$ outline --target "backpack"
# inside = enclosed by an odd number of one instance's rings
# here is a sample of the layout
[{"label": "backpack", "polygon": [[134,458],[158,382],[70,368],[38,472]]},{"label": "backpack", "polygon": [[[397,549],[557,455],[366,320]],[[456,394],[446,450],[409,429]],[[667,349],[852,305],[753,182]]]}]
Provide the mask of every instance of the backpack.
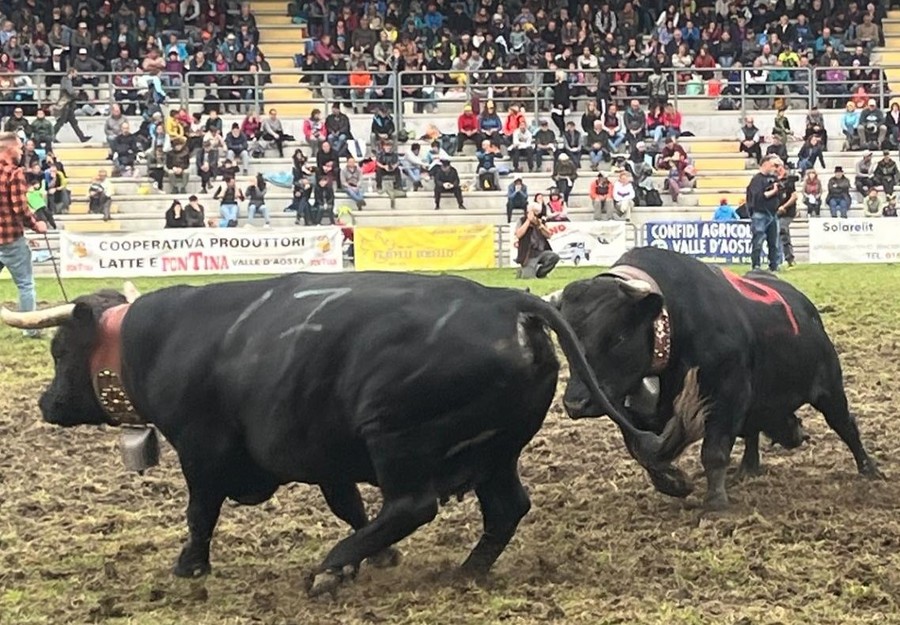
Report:
[{"label": "backpack", "polygon": [[657,189],[651,189],[646,191],[645,200],[646,206],[658,207],[663,205],[660,193]]}]

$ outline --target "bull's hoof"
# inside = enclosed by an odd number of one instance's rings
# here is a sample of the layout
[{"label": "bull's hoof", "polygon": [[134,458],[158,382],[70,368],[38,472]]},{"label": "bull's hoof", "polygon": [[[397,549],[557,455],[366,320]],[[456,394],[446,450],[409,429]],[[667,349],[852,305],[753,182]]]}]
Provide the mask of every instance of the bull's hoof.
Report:
[{"label": "bull's hoof", "polygon": [[326,593],[331,594],[333,598],[341,584],[355,576],[357,569],[351,565],[345,565],[340,571],[331,569],[314,574],[308,579],[307,592],[310,597],[315,597]]},{"label": "bull's hoof", "polygon": [[680,498],[685,498],[693,492],[693,485],[683,471],[672,465],[666,465],[646,469],[656,490],[661,493],[670,496]]},{"label": "bull's hoof", "polygon": [[867,459],[859,468],[859,473],[864,476],[870,479],[875,479],[886,480],[887,478],[885,474],[881,471],[872,459]]},{"label": "bull's hoof", "polygon": [[707,494],[704,504],[704,509],[709,512],[723,512],[729,510],[729,501],[727,495],[723,493],[716,494]]},{"label": "bull's hoof", "polygon": [[206,576],[211,573],[211,566],[208,560],[200,560],[193,556],[188,552],[182,552],[178,560],[173,568],[173,573],[176,577],[190,579],[194,579]]},{"label": "bull's hoof", "polygon": [[766,469],[761,464],[749,465],[740,464],[737,474],[737,480],[742,480],[754,478],[762,476],[766,473]]},{"label": "bull's hoof", "polygon": [[369,565],[381,569],[395,567],[401,562],[401,553],[395,547],[389,547],[370,557],[366,560]]}]

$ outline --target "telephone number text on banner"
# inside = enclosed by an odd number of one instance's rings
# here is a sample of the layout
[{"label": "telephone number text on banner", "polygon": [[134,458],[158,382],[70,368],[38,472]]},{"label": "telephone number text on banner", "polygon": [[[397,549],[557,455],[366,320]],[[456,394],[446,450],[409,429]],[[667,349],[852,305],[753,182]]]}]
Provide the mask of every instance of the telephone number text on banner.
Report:
[{"label": "telephone number text on banner", "polygon": [[[552,250],[560,256],[560,266],[593,265],[609,266],[627,251],[627,235],[625,221],[571,221],[569,222],[550,222],[546,224],[551,233],[550,243]],[[515,235],[517,223],[513,222],[510,226],[508,245],[510,265],[514,265],[518,252],[518,240]]]},{"label": "telephone number text on banner", "polygon": [[60,232],[61,273],[70,277],[121,277],[216,274],[277,274],[297,271],[336,272],[343,270],[342,247],[343,234],[340,228],[299,228],[279,233],[273,230],[257,231],[226,229],[171,229],[123,234],[107,233],[96,235]]},{"label": "telephone number text on banner", "polygon": [[683,253],[707,262],[731,264],[751,264],[752,238],[750,221],[673,221],[671,222],[649,222],[645,224],[645,245]]},{"label": "telephone number text on banner", "polygon": [[900,218],[854,218],[844,219],[820,218],[809,220],[810,263],[900,263]]},{"label": "telephone number text on banner", "polygon": [[416,270],[452,270],[492,268],[496,266],[494,236],[494,228],[490,225],[446,225],[448,226],[358,227],[354,229],[354,262],[357,270],[393,270],[397,271]]}]

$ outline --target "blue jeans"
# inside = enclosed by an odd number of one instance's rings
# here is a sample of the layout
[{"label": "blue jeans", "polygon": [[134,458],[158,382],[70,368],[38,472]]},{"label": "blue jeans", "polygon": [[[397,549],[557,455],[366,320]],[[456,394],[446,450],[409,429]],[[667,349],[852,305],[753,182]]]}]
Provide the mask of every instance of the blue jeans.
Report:
[{"label": "blue jeans", "polygon": [[346,187],[345,186],[343,190],[350,199],[359,206],[360,203],[365,201],[364,195],[361,189],[356,189],[356,190]]},{"label": "blue jeans", "polygon": [[258,206],[251,204],[248,207],[248,219],[251,223],[255,218],[258,211],[263,215],[264,222],[267,226],[270,222],[270,212],[268,208],[265,204]]},{"label": "blue jeans", "polygon": [[850,201],[846,198],[832,198],[828,203],[832,219],[839,216],[847,219]]},{"label": "blue jeans", "polygon": [[777,271],[780,253],[779,246],[779,223],[776,215],[766,212],[754,212],[751,216],[752,243],[751,260],[752,268],[760,268],[763,241],[767,246],[769,267],[770,271]]},{"label": "blue jeans", "polygon": [[239,206],[235,203],[233,204],[220,204],[220,227],[228,227],[229,222],[232,221],[236,222],[238,218]]},{"label": "blue jeans", "polygon": [[[26,239],[23,235],[18,239],[10,243],[0,245],[0,269],[5,266],[11,274],[19,294],[19,312],[27,312],[35,310],[36,304],[36,294],[33,276],[32,255]],[[36,331],[26,331],[26,335],[36,335]]]}]

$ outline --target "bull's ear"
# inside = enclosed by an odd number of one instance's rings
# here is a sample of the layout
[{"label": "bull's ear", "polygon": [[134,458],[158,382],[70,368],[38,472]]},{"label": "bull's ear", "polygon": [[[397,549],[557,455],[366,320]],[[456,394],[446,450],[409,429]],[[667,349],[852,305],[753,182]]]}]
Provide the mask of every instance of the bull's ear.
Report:
[{"label": "bull's ear", "polygon": [[142,295],[137,289],[134,284],[130,281],[126,281],[123,286],[123,293],[128,303],[132,303]]},{"label": "bull's ear", "polygon": [[651,322],[657,318],[661,314],[664,303],[663,297],[657,293],[650,293],[635,304],[636,314],[636,320],[640,325]]},{"label": "bull's ear", "polygon": [[94,320],[94,313],[92,308],[88,305],[82,302],[75,304],[72,315],[72,318],[78,323],[92,323]]}]

